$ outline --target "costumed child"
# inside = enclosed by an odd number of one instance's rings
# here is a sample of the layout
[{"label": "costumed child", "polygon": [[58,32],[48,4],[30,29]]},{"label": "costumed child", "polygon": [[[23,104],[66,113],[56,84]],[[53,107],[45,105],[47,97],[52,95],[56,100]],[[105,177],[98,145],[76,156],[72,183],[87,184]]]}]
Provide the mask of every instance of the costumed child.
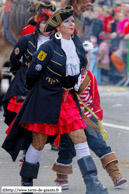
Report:
[{"label": "costumed child", "polygon": [[[111,147],[107,145],[106,141],[104,139],[101,134],[99,129],[97,123],[98,120],[93,116],[95,114],[98,118],[98,119],[102,121],[103,119],[103,110],[101,109],[100,102],[100,98],[96,80],[95,76],[88,70],[87,69],[83,75],[82,73],[80,84],[79,82],[76,86],[76,90],[78,94],[80,99],[79,101],[83,118],[87,126],[85,130],[85,134],[87,139],[88,144],[91,150],[99,157],[102,164],[102,166],[106,171],[112,180],[115,187],[123,184],[127,182],[126,177],[125,179],[119,170],[118,165],[118,160],[116,155],[114,151],[112,151]],[[61,186],[63,190],[65,190],[69,189],[68,180],[68,175],[73,173],[72,168],[72,160],[74,156],[75,158],[76,152],[72,142],[68,136],[67,134],[60,136],[61,139],[60,144],[60,150],[58,154],[58,157],[52,168],[53,171],[55,171],[57,176],[55,180],[56,184],[56,185]],[[85,42],[85,50],[88,51],[92,48],[91,43]],[[90,111],[90,113],[86,108],[87,106]],[[86,107],[83,106],[86,105]],[[104,136],[105,138],[105,133]]]}]

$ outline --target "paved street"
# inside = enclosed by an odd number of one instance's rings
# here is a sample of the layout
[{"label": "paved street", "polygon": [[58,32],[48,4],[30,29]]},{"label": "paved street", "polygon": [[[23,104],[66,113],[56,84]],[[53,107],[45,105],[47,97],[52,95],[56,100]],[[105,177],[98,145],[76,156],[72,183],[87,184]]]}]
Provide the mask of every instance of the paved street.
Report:
[{"label": "paved street", "polygon": [[[116,153],[119,160],[119,166],[120,170],[124,176],[128,179],[128,183],[118,188],[114,188],[111,180],[104,169],[102,167],[99,159],[92,153],[94,159],[98,169],[99,177],[101,181],[108,189],[110,194],[129,194],[129,88],[125,88],[99,87],[101,99],[101,104],[104,111],[104,120],[103,120],[105,127],[107,130],[109,135],[109,139],[107,140],[107,144],[109,144]],[[19,168],[20,163],[19,161],[20,155],[15,163],[12,162],[10,156],[0,147],[0,186],[20,186],[20,178],[19,174],[20,166]],[[49,143],[45,148],[41,158],[40,163],[41,164],[38,179],[34,181],[34,186],[55,186],[53,181],[55,177],[55,173],[51,169],[52,164],[56,160],[57,156],[57,152],[51,151]],[[69,182],[70,190],[61,192],[64,194],[85,194],[85,186],[82,179],[80,172],[77,165],[76,158],[73,161],[73,169],[74,173],[69,176]],[[0,143],[1,145],[5,137],[5,131],[7,127],[4,123],[2,115],[4,112],[0,112]]]}]

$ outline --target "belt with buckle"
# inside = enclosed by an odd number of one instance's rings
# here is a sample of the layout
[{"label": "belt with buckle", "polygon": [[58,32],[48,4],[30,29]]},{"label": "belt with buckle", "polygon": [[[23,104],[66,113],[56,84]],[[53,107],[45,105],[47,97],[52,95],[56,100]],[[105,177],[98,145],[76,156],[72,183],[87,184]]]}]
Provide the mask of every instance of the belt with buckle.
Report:
[{"label": "belt with buckle", "polygon": [[73,89],[73,87],[69,88],[65,88],[63,87],[61,88],[65,91],[64,96],[64,102],[65,102],[69,93],[69,91]]}]

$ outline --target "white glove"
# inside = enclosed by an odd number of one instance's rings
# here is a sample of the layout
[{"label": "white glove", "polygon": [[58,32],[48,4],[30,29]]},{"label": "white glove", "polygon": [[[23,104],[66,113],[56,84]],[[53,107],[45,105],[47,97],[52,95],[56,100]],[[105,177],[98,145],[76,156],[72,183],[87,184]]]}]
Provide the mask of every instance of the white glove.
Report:
[{"label": "white glove", "polygon": [[74,90],[77,91],[78,91],[81,84],[81,73],[78,78],[78,82],[74,85]]},{"label": "white glove", "polygon": [[84,41],[83,43],[83,47],[87,53],[88,52],[91,51],[93,49],[93,45],[92,42],[88,41]]}]

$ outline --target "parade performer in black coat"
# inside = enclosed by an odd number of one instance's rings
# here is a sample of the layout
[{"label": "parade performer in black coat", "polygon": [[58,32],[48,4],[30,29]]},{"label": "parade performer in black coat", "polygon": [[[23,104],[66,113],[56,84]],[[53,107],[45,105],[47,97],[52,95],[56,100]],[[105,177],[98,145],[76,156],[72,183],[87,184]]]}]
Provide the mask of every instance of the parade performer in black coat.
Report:
[{"label": "parade performer in black coat", "polygon": [[[39,47],[42,44],[50,39],[49,34],[51,33],[47,33],[43,32],[44,27],[45,23],[47,20],[51,15],[49,12],[40,10],[39,14],[36,17],[35,26],[35,31],[34,33],[30,35],[26,35],[20,38],[15,47],[10,57],[11,67],[10,71],[15,75],[15,76],[8,90],[3,99],[4,115],[5,119],[5,123],[9,126],[14,119],[17,113],[18,113],[23,102],[26,97],[27,93],[28,93],[24,86],[25,86],[25,74],[27,69],[30,64],[34,53]],[[8,130],[6,133],[8,134]]]},{"label": "parade performer in black coat", "polygon": [[87,191],[85,192],[88,194],[94,193],[99,194],[108,194],[107,189],[99,182],[97,175],[97,170],[93,160],[90,154],[84,131],[86,126],[80,114],[79,103],[74,88],[78,82],[82,68],[84,69],[87,65],[87,61],[85,57],[85,52],[78,37],[74,32],[75,24],[74,26],[73,7],[71,6],[66,6],[66,7],[57,11],[50,17],[46,23],[44,30],[46,32],[57,30],[53,39],[41,45],[38,51],[34,53],[31,64],[27,71],[26,78],[26,86],[30,91],[19,112],[9,134],[6,138],[2,146],[11,156],[14,161],[15,161],[20,150],[24,146],[28,147],[27,153],[20,172],[22,179],[22,186],[33,186],[33,178],[37,178],[39,167],[39,158],[49,135],[62,134],[68,133],[69,136],[72,140],[75,146],[79,167],[85,182]]}]

